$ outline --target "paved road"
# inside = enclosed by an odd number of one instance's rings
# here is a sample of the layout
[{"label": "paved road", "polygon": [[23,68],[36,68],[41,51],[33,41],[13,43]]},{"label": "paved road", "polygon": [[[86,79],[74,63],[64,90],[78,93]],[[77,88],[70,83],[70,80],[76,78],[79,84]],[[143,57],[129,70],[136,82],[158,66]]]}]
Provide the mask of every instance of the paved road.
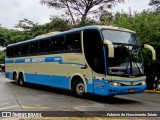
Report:
[{"label": "paved road", "polygon": [[[37,111],[160,111],[160,94],[150,93],[135,94],[131,95],[126,95],[116,96],[112,98],[102,97],[93,95],[89,95],[84,99],[77,98],[72,95],[72,92],[64,90],[57,89],[49,87],[41,86],[37,85],[29,84],[25,87],[18,86],[14,84],[14,82],[4,78],[4,77],[1,73],[0,76],[0,111],[5,111],[9,110],[18,111],[28,111],[32,110]],[[149,118],[144,118],[147,119],[151,119]]]}]

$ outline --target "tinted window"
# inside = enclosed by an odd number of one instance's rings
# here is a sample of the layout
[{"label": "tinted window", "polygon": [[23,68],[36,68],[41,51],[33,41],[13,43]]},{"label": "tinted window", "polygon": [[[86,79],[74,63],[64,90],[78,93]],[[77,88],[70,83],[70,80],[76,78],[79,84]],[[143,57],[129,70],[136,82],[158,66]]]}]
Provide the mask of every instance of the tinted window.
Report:
[{"label": "tinted window", "polygon": [[41,53],[45,52],[49,52],[50,50],[50,39],[46,39],[44,40],[40,40],[39,43],[39,52]]},{"label": "tinted window", "polygon": [[15,56],[19,56],[22,55],[21,48],[21,46],[20,45],[16,45],[15,47],[14,45],[14,54]]},{"label": "tinted window", "polygon": [[70,51],[73,50],[73,34],[68,34],[67,36],[66,34],[65,41],[65,49],[66,51]]},{"label": "tinted window", "polygon": [[105,69],[104,58],[103,45],[101,43],[101,37],[98,31],[96,30],[84,30],[84,37],[83,41],[84,45],[84,51],[87,62],[92,69],[94,71],[101,74],[105,74]]},{"label": "tinted window", "polygon": [[80,50],[81,48],[81,36],[80,31],[79,33],[75,33],[73,36],[73,49]]},{"label": "tinted window", "polygon": [[29,46],[29,53],[32,54],[38,53],[38,41],[34,42],[31,42]]},{"label": "tinted window", "polygon": [[6,52],[7,56],[12,57],[13,55],[13,49],[14,51],[13,47],[7,47],[7,54]]},{"label": "tinted window", "polygon": [[79,51],[81,51],[81,36],[80,32],[76,32],[78,33],[74,33],[66,35],[65,40],[65,50],[68,51],[74,51],[74,52],[78,50]]},{"label": "tinted window", "polygon": [[58,47],[58,51],[63,51],[64,49],[64,36],[59,36],[61,37],[58,37],[57,43]]},{"label": "tinted window", "polygon": [[22,44],[22,54],[25,55],[29,54],[29,43],[25,43],[27,44]]},{"label": "tinted window", "polygon": [[57,37],[53,37],[55,38],[51,38],[51,49],[50,47],[51,51],[57,51],[58,50],[57,46],[58,48],[57,43]]},{"label": "tinted window", "polygon": [[55,37],[51,39],[51,51],[58,52],[59,51],[63,51],[64,49],[64,36],[59,36],[61,37]]}]

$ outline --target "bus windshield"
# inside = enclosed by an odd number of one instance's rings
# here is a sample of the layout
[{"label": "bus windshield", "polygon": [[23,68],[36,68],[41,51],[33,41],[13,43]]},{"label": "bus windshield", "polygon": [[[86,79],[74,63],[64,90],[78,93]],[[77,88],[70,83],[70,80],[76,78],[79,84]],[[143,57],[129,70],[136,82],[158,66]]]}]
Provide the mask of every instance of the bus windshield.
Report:
[{"label": "bus windshield", "polygon": [[134,76],[139,76],[144,74],[144,67],[142,54],[141,47],[140,47],[135,33],[123,32],[124,31],[106,30],[102,30],[102,35],[103,33],[104,41],[106,39],[111,41],[114,45],[114,58],[106,58],[108,69],[108,74],[110,75],[114,75],[127,76],[125,75]]},{"label": "bus windshield", "polygon": [[135,33],[126,32],[122,31],[114,30],[102,30],[102,32],[104,39],[109,40],[113,43],[118,43],[133,44],[138,44],[138,41]]}]

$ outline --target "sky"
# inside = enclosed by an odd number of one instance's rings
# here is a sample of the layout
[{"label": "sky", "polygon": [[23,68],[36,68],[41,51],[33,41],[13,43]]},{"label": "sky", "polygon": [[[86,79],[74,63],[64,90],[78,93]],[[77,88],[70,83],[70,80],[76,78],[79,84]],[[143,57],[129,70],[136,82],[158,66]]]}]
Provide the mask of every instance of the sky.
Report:
[{"label": "sky", "polygon": [[[34,22],[35,23],[44,24],[48,22],[51,15],[57,15],[61,13],[59,11],[52,8],[47,8],[49,7],[40,4],[40,0],[0,0],[0,23],[2,27],[5,27],[9,29],[15,29],[14,26],[16,24],[18,24],[18,21],[23,19],[26,18]],[[148,6],[149,0],[124,0],[126,1],[125,4],[119,4],[112,9],[112,10],[115,14],[116,11],[121,11],[122,9],[127,12],[128,10],[129,12],[129,6],[134,12],[134,10],[139,12],[142,11],[144,10],[142,9],[146,9],[150,6]]]}]

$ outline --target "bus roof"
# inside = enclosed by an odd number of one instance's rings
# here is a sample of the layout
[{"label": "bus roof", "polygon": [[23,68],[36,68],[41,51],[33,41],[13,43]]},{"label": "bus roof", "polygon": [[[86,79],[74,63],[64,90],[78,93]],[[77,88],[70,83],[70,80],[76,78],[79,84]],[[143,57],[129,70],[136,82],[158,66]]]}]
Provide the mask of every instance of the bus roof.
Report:
[{"label": "bus roof", "polygon": [[87,26],[79,28],[77,28],[61,32],[54,33],[53,31],[53,34],[49,34],[51,33],[44,35],[46,34],[42,35],[38,35],[43,37],[36,37],[32,39],[24,41],[11,44],[7,46],[7,47],[21,44],[30,42],[35,41],[42,39],[45,39],[55,36],[66,34],[78,31],[88,29],[100,29],[98,30],[105,29],[119,30],[123,31],[135,33],[135,32],[130,30],[118,27],[109,26],[101,25],[93,25],[91,26]]}]

